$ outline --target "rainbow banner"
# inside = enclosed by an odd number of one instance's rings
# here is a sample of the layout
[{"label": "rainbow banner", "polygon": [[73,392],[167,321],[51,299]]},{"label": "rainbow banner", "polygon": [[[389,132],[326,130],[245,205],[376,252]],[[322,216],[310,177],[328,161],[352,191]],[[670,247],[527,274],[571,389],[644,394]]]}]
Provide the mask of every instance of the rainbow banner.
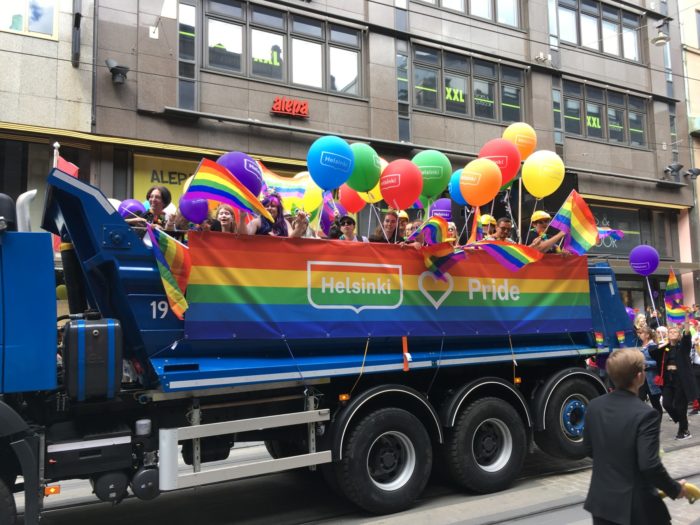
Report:
[{"label": "rainbow banner", "polygon": [[272,192],[276,193],[281,197],[283,206],[285,210],[291,211],[296,207],[300,207],[303,196],[310,178],[308,174],[298,176],[294,178],[281,176],[268,169],[263,163],[258,160],[257,163],[261,170],[263,177],[264,186],[262,190],[263,194]]},{"label": "rainbow banner", "polygon": [[497,262],[510,271],[517,271],[527,265],[540,260],[544,254],[532,248],[522,245],[504,241],[482,241],[470,245],[470,247],[477,248],[485,251],[494,258]]},{"label": "rainbow banner", "polygon": [[183,319],[184,313],[189,307],[184,295],[187,287],[191,266],[191,261],[188,248],[161,230],[152,228],[151,225],[147,225],[147,231],[151,241],[153,251],[167,298],[172,311],[179,319]]},{"label": "rainbow banner", "polygon": [[422,252],[397,245],[380,243],[349,243],[344,241],[276,238],[265,236],[237,236],[214,232],[194,232],[188,241],[193,265],[187,290],[189,308],[185,321],[185,338],[201,340],[326,338],[400,336],[448,336],[588,332],[592,331],[587,261],[585,257],[544,256],[539,262],[528,265],[516,274],[494,263],[488,254],[475,250],[444,273],[445,282],[426,269]]},{"label": "rainbow banner", "polygon": [[424,233],[424,237],[426,244],[430,245],[442,243],[448,238],[448,226],[447,222],[444,218],[437,216],[431,216],[410,235],[407,241],[413,241],[421,232]]},{"label": "rainbow banner", "polygon": [[458,262],[466,258],[464,251],[460,249],[456,249],[448,242],[435,244],[421,248],[421,254],[423,255],[426,268],[431,272],[440,280],[447,281],[445,274]]},{"label": "rainbow banner", "polygon": [[593,214],[583,198],[578,193],[573,189],[560,209],[550,223],[550,226],[566,233],[563,246],[565,250],[578,255],[582,255],[596,245],[599,239],[599,232]]},{"label": "rainbow banner", "polygon": [[271,215],[258,199],[226,168],[208,159],[203,158],[194,175],[186,194],[194,198],[201,198],[230,205],[248,212],[259,214],[273,222]]}]

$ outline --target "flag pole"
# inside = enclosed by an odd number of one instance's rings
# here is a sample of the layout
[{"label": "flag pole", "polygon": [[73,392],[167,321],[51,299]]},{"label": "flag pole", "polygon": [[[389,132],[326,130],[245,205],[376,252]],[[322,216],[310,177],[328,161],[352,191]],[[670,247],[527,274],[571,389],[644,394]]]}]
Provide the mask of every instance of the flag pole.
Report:
[{"label": "flag pole", "polygon": [[658,319],[658,313],[657,309],[655,305],[652,291],[648,277],[649,276],[645,276],[646,282],[648,287],[649,295],[650,293],[650,298],[652,305],[653,311],[656,312],[657,316],[657,321]]},{"label": "flag pole", "polygon": [[59,142],[54,142],[53,145],[54,152],[53,153],[53,166],[51,167],[55,168],[58,166],[59,152],[60,146]]},{"label": "flag pole", "polygon": [[[531,228],[528,225],[526,240],[524,244],[527,245],[528,245],[530,233]],[[535,198],[535,203],[532,214],[533,216],[537,208],[537,205],[540,199]]]}]

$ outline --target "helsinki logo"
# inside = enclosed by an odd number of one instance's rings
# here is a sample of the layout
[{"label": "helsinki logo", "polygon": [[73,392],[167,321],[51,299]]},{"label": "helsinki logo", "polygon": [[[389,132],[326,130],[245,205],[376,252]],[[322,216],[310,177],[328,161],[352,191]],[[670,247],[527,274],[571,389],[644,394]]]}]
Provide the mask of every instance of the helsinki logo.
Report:
[{"label": "helsinki logo", "polygon": [[349,171],[352,165],[352,160],[346,157],[333,152],[326,151],[322,151],[319,162],[320,164],[329,168],[345,172]]}]

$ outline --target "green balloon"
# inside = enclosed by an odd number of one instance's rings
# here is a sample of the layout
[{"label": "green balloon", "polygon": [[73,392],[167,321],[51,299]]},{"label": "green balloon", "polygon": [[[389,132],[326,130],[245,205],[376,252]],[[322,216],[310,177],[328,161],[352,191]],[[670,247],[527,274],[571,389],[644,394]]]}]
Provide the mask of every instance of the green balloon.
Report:
[{"label": "green balloon", "polygon": [[430,203],[430,198],[425,196],[426,195],[420,195],[419,200],[425,211],[426,215],[429,211]]},{"label": "green balloon", "polygon": [[452,174],[452,167],[450,162],[446,155],[439,151],[435,150],[426,150],[419,153],[413,157],[412,162],[418,166],[423,176],[423,187],[422,194],[431,198],[437,196],[447,187]]},{"label": "green balloon", "polygon": [[348,186],[356,191],[365,192],[372,190],[378,183],[381,172],[381,165],[379,156],[372,147],[364,143],[354,143],[350,145],[354,155],[354,165],[352,173],[346,182]]}]

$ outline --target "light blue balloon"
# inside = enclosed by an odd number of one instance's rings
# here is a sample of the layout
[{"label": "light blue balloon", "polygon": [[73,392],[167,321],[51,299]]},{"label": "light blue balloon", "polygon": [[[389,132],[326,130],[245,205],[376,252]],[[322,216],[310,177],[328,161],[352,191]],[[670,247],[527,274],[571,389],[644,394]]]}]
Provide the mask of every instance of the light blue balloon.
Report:
[{"label": "light blue balloon", "polygon": [[354,163],[354,154],[348,143],[337,136],[325,136],[316,140],[309,149],[307,155],[307,169],[313,181],[324,190],[331,190],[339,187],[347,181],[353,171]]},{"label": "light blue balloon", "polygon": [[468,206],[461,193],[460,186],[460,178],[462,169],[458,169],[452,173],[450,180],[448,184],[448,190],[451,197],[458,205],[463,206]]}]

